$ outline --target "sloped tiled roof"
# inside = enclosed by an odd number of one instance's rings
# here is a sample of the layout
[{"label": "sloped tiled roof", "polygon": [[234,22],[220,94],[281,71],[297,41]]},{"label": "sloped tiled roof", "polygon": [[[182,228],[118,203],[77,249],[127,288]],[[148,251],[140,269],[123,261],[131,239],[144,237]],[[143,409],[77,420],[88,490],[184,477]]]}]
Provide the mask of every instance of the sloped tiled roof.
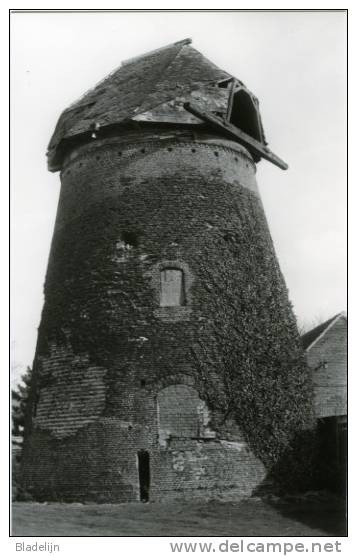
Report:
[{"label": "sloped tiled roof", "polygon": [[121,123],[195,89],[199,86],[213,84],[233,77],[219,68],[190,46],[191,40],[186,39],[123,63],[121,67],[113,72],[96,86],[68,108],[61,115],[49,145],[48,152],[49,168],[53,170],[59,169],[55,162],[56,150],[62,140],[90,131],[95,126],[100,127]]},{"label": "sloped tiled roof", "polygon": [[323,323],[315,327],[306,333],[301,337],[302,343],[305,350],[309,348],[319,337],[322,337],[329,327],[333,325],[335,320],[336,321],[341,317],[347,318],[344,313],[338,313]]}]

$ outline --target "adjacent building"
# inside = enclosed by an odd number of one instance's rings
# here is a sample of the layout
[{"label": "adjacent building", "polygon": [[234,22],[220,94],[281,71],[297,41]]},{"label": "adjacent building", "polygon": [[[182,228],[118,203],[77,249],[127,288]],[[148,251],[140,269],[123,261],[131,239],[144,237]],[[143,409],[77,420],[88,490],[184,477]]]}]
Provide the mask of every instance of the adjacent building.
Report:
[{"label": "adjacent building", "polygon": [[315,408],[315,413],[318,420],[318,426],[320,445],[320,457],[328,483],[344,483],[345,477],[345,469],[347,457],[347,317],[345,313],[341,312],[303,335],[302,340],[306,353],[308,365],[311,371],[314,386]]}]

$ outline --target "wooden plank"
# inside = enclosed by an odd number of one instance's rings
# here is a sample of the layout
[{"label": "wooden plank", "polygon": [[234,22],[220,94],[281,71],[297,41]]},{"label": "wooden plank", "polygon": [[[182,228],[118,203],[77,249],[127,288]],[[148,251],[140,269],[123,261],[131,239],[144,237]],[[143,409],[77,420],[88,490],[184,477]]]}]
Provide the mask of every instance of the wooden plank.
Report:
[{"label": "wooden plank", "polygon": [[229,94],[229,98],[228,102],[227,111],[225,119],[225,121],[229,122],[230,119],[233,106],[233,103],[236,86],[236,80],[237,79],[233,78],[230,89]]},{"label": "wooden plank", "polygon": [[202,120],[210,124],[220,131],[228,135],[242,144],[259,156],[269,161],[280,168],[284,170],[288,169],[288,165],[268,148],[247,134],[231,124],[220,119],[211,114],[200,110],[191,103],[188,102],[183,105],[186,110]]}]

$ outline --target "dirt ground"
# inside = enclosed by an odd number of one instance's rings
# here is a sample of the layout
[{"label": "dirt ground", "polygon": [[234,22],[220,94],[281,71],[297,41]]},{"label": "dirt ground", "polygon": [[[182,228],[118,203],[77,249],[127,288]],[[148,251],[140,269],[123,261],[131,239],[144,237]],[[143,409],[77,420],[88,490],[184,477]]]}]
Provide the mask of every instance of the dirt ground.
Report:
[{"label": "dirt ground", "polygon": [[323,498],[314,496],[306,497],[285,500],[274,498],[251,498],[238,502],[225,502],[213,501],[188,503],[190,502],[111,504],[76,504],[14,502],[12,512],[12,536],[236,536],[346,536],[345,512],[343,501],[333,498]]}]

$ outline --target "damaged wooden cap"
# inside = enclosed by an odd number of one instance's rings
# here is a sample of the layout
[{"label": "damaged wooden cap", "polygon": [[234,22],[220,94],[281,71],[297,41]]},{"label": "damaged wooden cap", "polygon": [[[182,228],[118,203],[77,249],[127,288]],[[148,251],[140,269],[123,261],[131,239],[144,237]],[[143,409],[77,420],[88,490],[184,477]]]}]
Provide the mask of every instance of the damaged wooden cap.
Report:
[{"label": "damaged wooden cap", "polygon": [[[211,62],[191,46],[191,38],[180,41],[137,57],[124,61],[120,67],[111,73],[61,114],[48,148],[48,166],[51,171],[61,170],[64,154],[79,142],[90,141],[105,134],[107,130],[133,121],[145,123],[153,122],[208,126],[220,135],[225,135],[242,144],[250,151],[255,161],[263,157],[285,169],[287,165],[267,149],[259,108],[258,99],[246,88],[243,83]],[[235,129],[247,136],[242,140],[242,135],[231,133]]]}]

